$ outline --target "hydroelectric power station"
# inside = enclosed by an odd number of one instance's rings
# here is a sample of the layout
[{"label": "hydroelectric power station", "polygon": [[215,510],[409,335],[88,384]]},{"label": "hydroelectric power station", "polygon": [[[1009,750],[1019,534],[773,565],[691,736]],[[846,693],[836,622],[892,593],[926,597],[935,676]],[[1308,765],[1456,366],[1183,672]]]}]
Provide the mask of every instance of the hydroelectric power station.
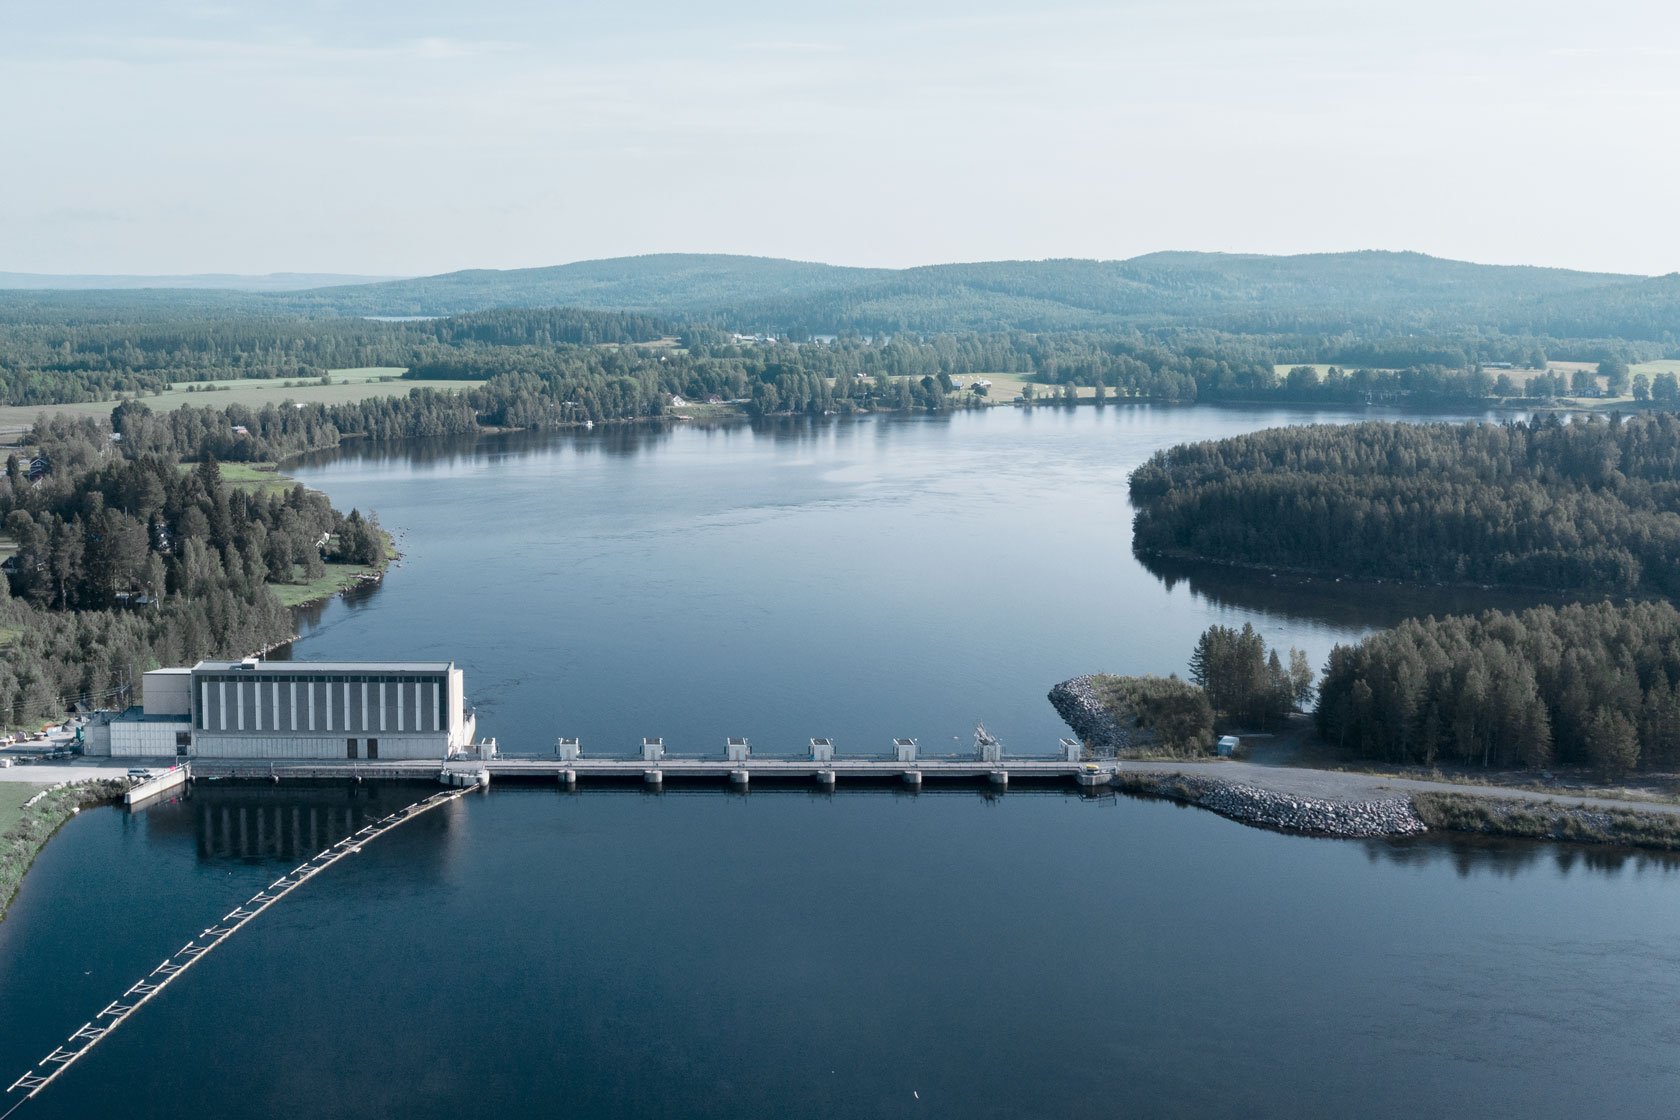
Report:
[{"label": "hydroelectric power station", "polygon": [[549,781],[571,788],[593,783],[638,783],[657,790],[669,783],[716,783],[743,790],[755,784],[806,784],[829,790],[842,783],[897,783],[914,790],[928,783],[978,783],[996,790],[1015,782],[1072,781],[1085,788],[1109,785],[1114,763],[1091,760],[1079,741],[1062,738],[1050,755],[1008,755],[998,739],[977,724],[972,753],[928,756],[913,738],[895,738],[883,753],[844,753],[832,738],[810,738],[802,749],[762,753],[743,737],[728,737],[720,754],[670,751],[662,737],[644,737],[633,754],[587,754],[577,738],[559,737],[551,753],[502,754],[494,740],[476,740],[476,718],[464,697],[464,673],[451,662],[274,662],[251,658],[240,661],[203,661],[189,668],[158,669],[144,675],[144,704],[98,722],[89,730],[87,753],[185,764],[191,777],[263,779],[435,779],[452,786],[487,785],[493,780]]}]

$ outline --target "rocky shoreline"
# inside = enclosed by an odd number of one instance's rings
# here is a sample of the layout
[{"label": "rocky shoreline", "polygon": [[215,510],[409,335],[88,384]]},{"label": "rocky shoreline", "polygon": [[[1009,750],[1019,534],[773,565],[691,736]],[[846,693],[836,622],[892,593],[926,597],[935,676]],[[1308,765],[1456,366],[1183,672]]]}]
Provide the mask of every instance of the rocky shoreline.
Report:
[{"label": "rocky shoreline", "polygon": [[1300,835],[1357,839],[1412,835],[1429,831],[1408,797],[1349,803],[1288,796],[1248,786],[1197,776],[1158,772],[1123,771],[1116,776],[1115,785],[1124,792],[1171,799],[1204,808],[1241,823]]},{"label": "rocky shoreline", "polygon": [[1083,675],[1057,684],[1049,690],[1048,699],[1061,717],[1080,740],[1098,754],[1108,754],[1134,745],[1135,730],[1125,726],[1118,717],[1099,701],[1092,685],[1093,675]]}]

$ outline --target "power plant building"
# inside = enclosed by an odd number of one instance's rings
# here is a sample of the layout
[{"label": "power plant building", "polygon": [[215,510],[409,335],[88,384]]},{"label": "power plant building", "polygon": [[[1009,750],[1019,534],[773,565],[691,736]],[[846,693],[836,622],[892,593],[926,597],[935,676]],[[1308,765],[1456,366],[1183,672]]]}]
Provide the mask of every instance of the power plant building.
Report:
[{"label": "power plant building", "polygon": [[297,759],[444,760],[454,751],[473,746],[476,734],[475,718],[464,703],[464,673],[449,662],[270,662],[248,659],[241,661],[204,661],[188,669],[164,669],[145,673],[144,706],[116,716],[89,740],[90,753],[109,753],[115,757],[293,760]]}]

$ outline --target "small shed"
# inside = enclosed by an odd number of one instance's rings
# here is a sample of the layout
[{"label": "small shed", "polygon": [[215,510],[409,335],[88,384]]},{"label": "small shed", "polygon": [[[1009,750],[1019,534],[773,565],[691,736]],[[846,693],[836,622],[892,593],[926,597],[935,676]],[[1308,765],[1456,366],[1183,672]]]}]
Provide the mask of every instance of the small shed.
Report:
[{"label": "small shed", "polygon": [[1232,757],[1240,743],[1239,737],[1227,735],[1220,738],[1216,745],[1216,755],[1220,757]]}]

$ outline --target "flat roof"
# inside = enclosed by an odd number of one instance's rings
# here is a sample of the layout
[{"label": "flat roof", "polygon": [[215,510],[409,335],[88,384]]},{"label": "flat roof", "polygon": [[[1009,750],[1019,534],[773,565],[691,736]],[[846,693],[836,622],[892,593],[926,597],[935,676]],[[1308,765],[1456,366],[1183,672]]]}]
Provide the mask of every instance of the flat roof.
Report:
[{"label": "flat roof", "polygon": [[[313,661],[259,661],[248,671],[263,672],[360,673],[387,672],[445,672],[453,669],[453,663],[445,661],[369,661],[363,662]],[[195,665],[191,671],[243,671],[243,661],[207,661]]]},{"label": "flat roof", "polygon": [[132,706],[112,717],[112,722],[185,723],[191,723],[191,715],[187,713],[147,713],[141,706]]}]

